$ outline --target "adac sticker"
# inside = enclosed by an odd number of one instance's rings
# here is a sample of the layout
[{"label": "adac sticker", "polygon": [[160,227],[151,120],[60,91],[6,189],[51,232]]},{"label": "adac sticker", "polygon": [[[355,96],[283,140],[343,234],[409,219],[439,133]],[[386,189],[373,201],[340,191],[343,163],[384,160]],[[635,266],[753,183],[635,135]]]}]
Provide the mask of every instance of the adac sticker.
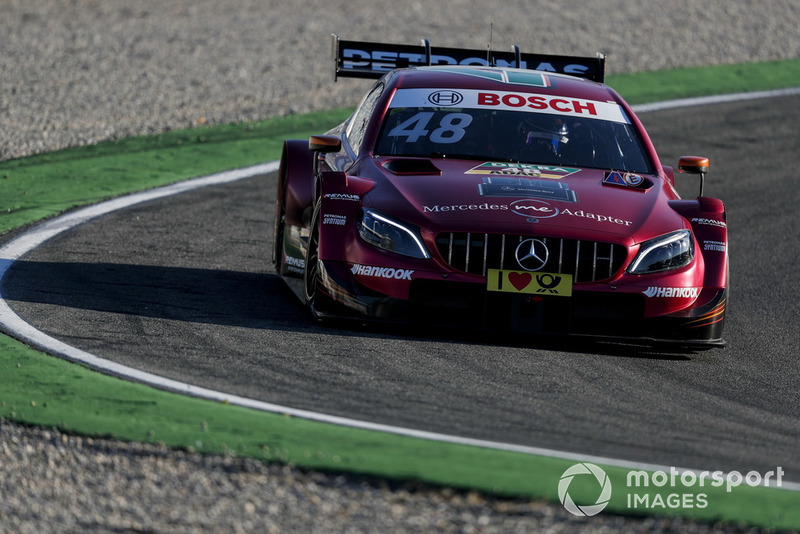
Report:
[{"label": "adac sticker", "polygon": [[539,178],[560,179],[580,171],[580,168],[574,168],[555,166],[549,166],[532,164],[501,162],[485,162],[467,171],[466,174],[476,174],[503,177],[520,177]]},{"label": "adac sticker", "polygon": [[626,186],[625,182],[622,176],[619,172],[614,171],[606,173],[602,183],[606,184],[624,186]]}]

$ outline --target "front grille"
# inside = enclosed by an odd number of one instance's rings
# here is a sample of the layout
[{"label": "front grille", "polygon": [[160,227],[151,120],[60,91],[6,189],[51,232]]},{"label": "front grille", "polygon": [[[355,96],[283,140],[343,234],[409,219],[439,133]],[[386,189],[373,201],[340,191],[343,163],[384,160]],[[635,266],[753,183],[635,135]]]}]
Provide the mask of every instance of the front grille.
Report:
[{"label": "front grille", "polygon": [[548,273],[571,274],[574,282],[594,282],[612,277],[622,266],[626,256],[626,248],[622,245],[600,242],[558,238],[539,238],[531,236],[453,232],[438,234],[436,238],[437,250],[445,262],[455,270],[485,276],[488,269],[522,270],[516,259],[516,249],[521,242],[533,238],[544,242],[549,252],[547,262],[539,271]]}]

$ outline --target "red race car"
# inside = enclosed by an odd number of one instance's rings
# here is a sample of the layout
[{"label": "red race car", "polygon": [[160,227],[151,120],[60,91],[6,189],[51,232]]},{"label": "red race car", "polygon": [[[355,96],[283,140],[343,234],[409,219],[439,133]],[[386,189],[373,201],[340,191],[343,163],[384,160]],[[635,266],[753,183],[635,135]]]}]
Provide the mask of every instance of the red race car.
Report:
[{"label": "red race car", "polygon": [[627,103],[603,81],[604,59],[530,54],[446,48],[344,41],[333,35],[335,76],[378,78],[349,119],[326,134],[285,142],[280,166],[276,205],[274,263],[277,272],[316,316],[412,322],[546,334],[667,342],[696,347],[722,346],[728,276],[726,211],[720,200],[703,196],[702,181],[710,163],[703,157],[680,157],[678,171],[700,175],[700,197],[683,201],[675,189],[673,168],[662,165],[644,128]]}]

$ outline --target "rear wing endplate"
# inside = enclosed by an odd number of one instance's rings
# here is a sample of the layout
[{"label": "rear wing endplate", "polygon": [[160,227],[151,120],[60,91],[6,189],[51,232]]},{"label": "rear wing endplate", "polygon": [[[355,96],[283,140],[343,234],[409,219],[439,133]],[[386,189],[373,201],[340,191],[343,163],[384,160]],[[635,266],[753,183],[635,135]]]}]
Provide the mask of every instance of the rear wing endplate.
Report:
[{"label": "rear wing endplate", "polygon": [[511,46],[511,51],[478,50],[438,47],[433,49],[427,39],[423,39],[420,46],[341,40],[333,33],[332,54],[334,65],[334,81],[339,77],[378,78],[397,68],[438,65],[478,65],[528,69],[562,73],[603,83],[604,79],[605,55],[599,54],[595,57],[586,57],[521,53],[517,45]]}]

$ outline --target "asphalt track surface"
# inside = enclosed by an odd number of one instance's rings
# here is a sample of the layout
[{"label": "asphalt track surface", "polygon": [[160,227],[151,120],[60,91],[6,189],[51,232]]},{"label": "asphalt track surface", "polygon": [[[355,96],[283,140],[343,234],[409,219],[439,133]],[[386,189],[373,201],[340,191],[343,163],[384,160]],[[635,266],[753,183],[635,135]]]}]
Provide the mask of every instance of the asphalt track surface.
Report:
[{"label": "asphalt track surface", "polygon": [[[314,323],[275,275],[270,264],[275,175],[260,176],[145,203],[86,223],[49,241],[13,265],[4,278],[4,296],[15,312],[45,333],[78,348],[119,363],[165,377],[258,400],[350,418],[467,437],[685,468],[764,473],[781,465],[787,480],[800,481],[799,319],[800,251],[798,224],[800,149],[796,126],[800,121],[800,96],[789,96],[641,114],[665,164],[676,164],[679,155],[704,155],[712,159],[705,194],[722,198],[728,208],[732,291],[725,333],[728,348],[686,353],[604,343],[555,343],[526,338],[458,332],[439,333],[354,326],[345,328]],[[696,177],[677,176],[684,198],[697,194]]]}]

